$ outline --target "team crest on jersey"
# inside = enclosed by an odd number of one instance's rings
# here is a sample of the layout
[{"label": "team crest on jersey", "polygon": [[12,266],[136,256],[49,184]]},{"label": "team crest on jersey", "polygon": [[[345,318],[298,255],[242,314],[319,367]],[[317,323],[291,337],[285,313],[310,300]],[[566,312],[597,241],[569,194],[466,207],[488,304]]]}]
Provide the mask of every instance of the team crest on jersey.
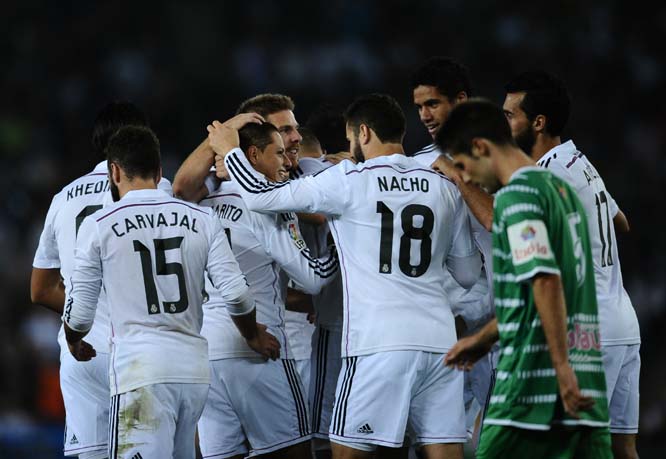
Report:
[{"label": "team crest on jersey", "polygon": [[289,223],[288,228],[289,233],[294,243],[299,250],[302,250],[306,248],[306,243],[302,238],[298,229],[296,223]]},{"label": "team crest on jersey", "polygon": [[536,259],[552,259],[553,255],[550,244],[546,227],[542,221],[538,220],[526,220],[512,225],[507,228],[507,233],[514,265],[518,265],[526,263]]},{"label": "team crest on jersey", "polygon": [[563,186],[559,186],[558,189],[559,194],[561,195],[563,199],[567,199],[567,197],[566,188]]}]

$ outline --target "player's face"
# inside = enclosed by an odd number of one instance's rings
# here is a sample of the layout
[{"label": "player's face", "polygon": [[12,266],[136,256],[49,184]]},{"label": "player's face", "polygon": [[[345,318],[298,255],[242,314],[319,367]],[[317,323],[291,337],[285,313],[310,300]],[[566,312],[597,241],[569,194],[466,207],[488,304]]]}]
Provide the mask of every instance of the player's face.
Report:
[{"label": "player's face", "polygon": [[289,175],[285,165],[290,163],[285,154],[284,144],[281,137],[278,133],[271,134],[272,142],[264,148],[263,152],[258,152],[256,164],[253,165],[257,170],[266,176],[269,180],[277,182],[283,181]]},{"label": "player's face", "polygon": [[512,135],[519,147],[526,153],[530,155],[536,142],[536,134],[533,127],[526,114],[520,106],[525,96],[524,92],[508,93],[504,102],[503,109],[511,128]]},{"label": "player's face", "polygon": [[267,121],[277,127],[284,144],[285,151],[289,162],[286,166],[288,170],[297,168],[298,162],[298,155],[302,138],[298,131],[299,126],[295,118],[294,113],[290,110],[285,110],[268,115],[266,118]]},{"label": "player's face", "polygon": [[432,86],[418,85],[413,92],[413,100],[419,114],[420,119],[427,129],[432,138],[434,139],[438,131],[448,116],[454,105],[449,101],[448,97],[442,95],[436,87]]},{"label": "player's face", "polygon": [[358,137],[354,132],[354,131],[347,123],[346,128],[346,137],[349,142],[349,147],[352,154],[356,162],[359,163],[366,161],[364,155],[362,151]]},{"label": "player's face", "polygon": [[471,182],[480,186],[490,193],[493,193],[500,188],[500,184],[493,170],[491,161],[489,156],[470,156],[466,154],[452,154],[454,165],[463,171],[463,177],[466,182]]}]

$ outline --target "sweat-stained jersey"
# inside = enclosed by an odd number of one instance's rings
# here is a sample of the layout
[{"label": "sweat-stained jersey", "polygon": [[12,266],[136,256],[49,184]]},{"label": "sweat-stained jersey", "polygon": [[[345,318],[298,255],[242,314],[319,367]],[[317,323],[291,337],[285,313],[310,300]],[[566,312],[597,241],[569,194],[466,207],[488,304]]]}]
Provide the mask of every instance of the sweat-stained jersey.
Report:
[{"label": "sweat-stained jersey", "polygon": [[[55,195],[49,208],[32,266],[39,269],[59,269],[65,286],[66,296],[71,290],[71,276],[74,269],[74,254],[77,235],[84,218],[112,202],[109,186],[107,161],[102,161],[96,165],[93,171],[73,181]],[[103,290],[100,294],[98,306],[93,327],[85,339],[100,353],[108,354],[110,332],[108,312],[106,301],[106,295]],[[57,337],[62,352],[69,352],[62,326]],[[163,178],[158,187],[171,195],[171,183]]]},{"label": "sweat-stained jersey", "polygon": [[[237,184],[228,181],[221,183],[218,189],[199,203],[204,206],[212,208],[230,242],[233,253],[246,277],[252,296],[256,300],[257,322],[264,324],[281,344],[281,357],[285,359],[293,358],[284,327],[285,309],[285,283],[280,280],[281,269],[307,293],[315,294],[334,277],[339,269],[334,249],[328,249],[325,257],[317,258],[311,254],[300,235],[297,217],[293,214],[262,214],[248,210],[240,195]],[[202,333],[208,341],[210,360],[257,356],[237,330],[225,308],[224,300],[220,292],[210,288],[207,281],[206,290],[210,298],[204,305],[204,322]]]},{"label": "sweat-stained jersey", "polygon": [[103,286],[107,294],[111,326],[110,385],[111,394],[116,395],[151,384],[168,383],[209,383],[207,342],[201,335],[204,274],[221,293],[226,303],[242,305],[245,311],[253,306],[245,279],[230,249],[225,233],[211,211],[171,197],[161,190],[147,189],[128,192],[120,201],[94,213],[82,222],[76,246],[76,265],[72,277],[72,289],[68,297],[63,316],[66,324],[75,331],[87,331],[92,324],[99,291]]},{"label": "sweat-stained jersey", "polygon": [[547,169],[570,184],[576,191],[586,213],[590,237],[597,293],[597,298],[601,328],[601,341],[603,345],[627,345],[640,343],[640,330],[636,314],[628,294],[624,288],[613,219],[620,209],[606,188],[603,180],[595,168],[582,153],[578,151],[571,140],[550,150],[538,161],[538,165]]},{"label": "sweat-stained jersey", "polygon": [[[501,348],[495,385],[484,423],[536,430],[548,430],[552,424],[579,425],[598,427],[608,426],[606,386],[602,361],[595,291],[595,283],[585,211],[572,188],[561,179],[541,168],[530,166],[517,170],[506,185],[495,195],[493,226],[495,306]],[[540,318],[533,298],[532,279],[539,273],[560,275],[566,305],[569,361],[575,373],[582,393],[596,400],[592,409],[579,412],[579,421],[565,414],[560,397],[558,384]]]},{"label": "sweat-stained jersey", "polygon": [[317,175],[282,183],[270,183],[252,168],[240,149],[234,149],[225,158],[226,166],[248,207],[256,211],[326,213],[339,256],[343,280],[344,310],[342,357],[396,350],[421,350],[431,352],[447,352],[456,341],[454,321],[448,300],[442,297],[444,270],[448,268],[460,283],[469,288],[478,278],[481,267],[480,257],[470,235],[469,223],[464,212],[462,199],[454,184],[434,171],[422,168],[412,159],[400,154],[378,157],[357,165],[345,160]]}]

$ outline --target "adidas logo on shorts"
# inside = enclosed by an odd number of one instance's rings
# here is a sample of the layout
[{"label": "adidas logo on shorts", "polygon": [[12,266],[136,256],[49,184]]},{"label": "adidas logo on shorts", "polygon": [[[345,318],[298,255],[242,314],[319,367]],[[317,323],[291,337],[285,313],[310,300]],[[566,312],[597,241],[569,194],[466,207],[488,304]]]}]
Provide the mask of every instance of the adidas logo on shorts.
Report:
[{"label": "adidas logo on shorts", "polygon": [[357,429],[357,432],[367,434],[374,433],[374,432],[368,422]]},{"label": "adidas logo on shorts", "polygon": [[136,453],[131,459],[143,459],[142,455],[140,453]]},{"label": "adidas logo on shorts", "polygon": [[74,445],[79,443],[77,438],[76,435],[73,435],[69,443],[70,445]]}]

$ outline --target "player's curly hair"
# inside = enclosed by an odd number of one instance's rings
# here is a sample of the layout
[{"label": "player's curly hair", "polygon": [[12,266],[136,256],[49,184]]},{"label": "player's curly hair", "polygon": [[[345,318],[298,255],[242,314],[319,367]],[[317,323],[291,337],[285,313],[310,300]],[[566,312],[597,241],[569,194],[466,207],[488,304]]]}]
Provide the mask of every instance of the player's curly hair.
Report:
[{"label": "player's curly hair", "polygon": [[410,80],[410,86],[412,90],[419,86],[432,86],[437,88],[439,92],[449,100],[449,102],[453,102],[460,92],[465,92],[468,98],[472,96],[472,89],[470,80],[469,71],[463,64],[449,57],[438,57],[431,58],[415,71]]},{"label": "player's curly hair", "polygon": [[270,115],[281,111],[288,110],[294,111],[295,106],[293,100],[288,96],[280,94],[267,93],[255,96],[242,102],[238,108],[236,114],[256,112],[264,118]]},{"label": "player's curly hair", "polygon": [[114,101],[104,106],[99,112],[96,117],[93,125],[91,143],[93,152],[99,157],[102,157],[109,140],[114,133],[120,128],[127,125],[144,126],[148,126],[148,120],[145,114],[133,103],[126,101]]}]

